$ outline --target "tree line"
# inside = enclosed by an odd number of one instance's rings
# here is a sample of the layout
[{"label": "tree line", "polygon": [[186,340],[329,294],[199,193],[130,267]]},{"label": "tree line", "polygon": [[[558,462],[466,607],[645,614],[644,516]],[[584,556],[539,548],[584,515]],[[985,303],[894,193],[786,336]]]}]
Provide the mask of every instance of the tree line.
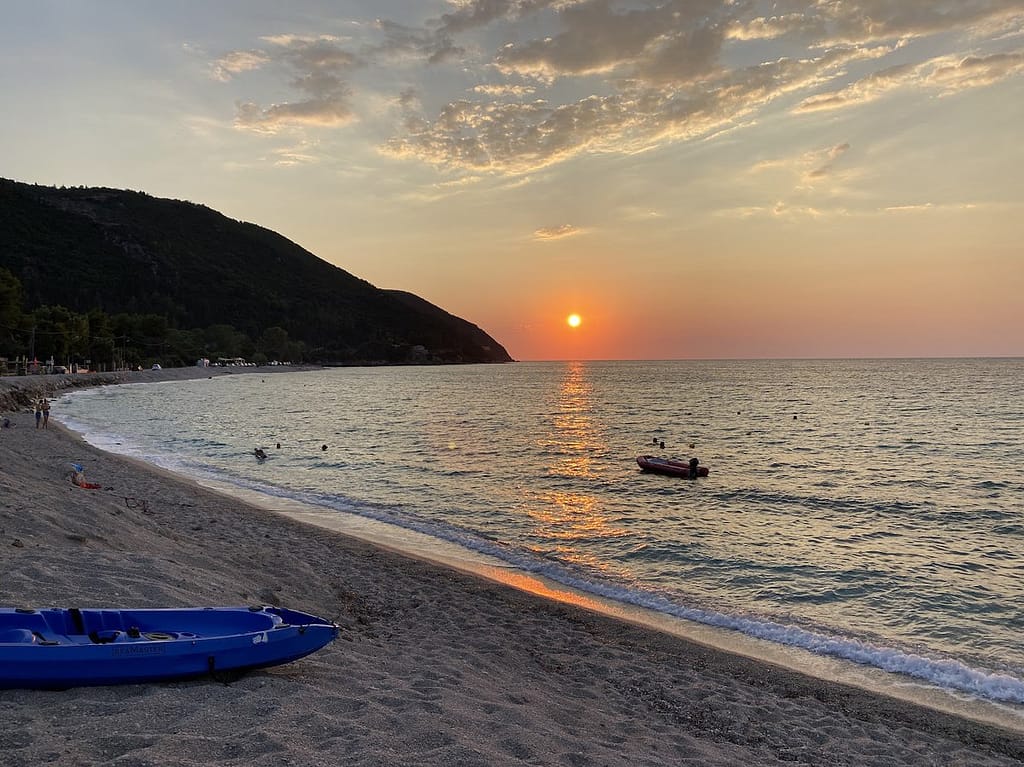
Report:
[{"label": "tree line", "polygon": [[308,353],[304,342],[290,339],[287,331],[280,327],[268,327],[256,339],[228,324],[214,324],[204,328],[185,329],[174,327],[167,317],[158,314],[128,313],[108,314],[100,309],[79,313],[58,305],[41,305],[26,312],[21,283],[10,270],[0,267],[0,358],[47,361],[51,359],[57,364],[103,371],[148,367],[156,363],[169,367],[194,365],[198,359],[243,358],[261,365],[270,361],[304,362]]}]

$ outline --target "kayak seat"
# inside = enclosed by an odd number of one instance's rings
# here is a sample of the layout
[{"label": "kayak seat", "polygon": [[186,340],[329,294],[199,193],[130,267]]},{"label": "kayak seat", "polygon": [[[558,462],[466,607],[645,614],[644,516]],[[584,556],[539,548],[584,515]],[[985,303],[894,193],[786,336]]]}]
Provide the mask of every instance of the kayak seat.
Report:
[{"label": "kayak seat", "polygon": [[93,643],[100,644],[108,643],[116,641],[121,636],[123,632],[116,630],[105,630],[100,632],[94,631],[88,634],[89,638]]},{"label": "kayak seat", "polygon": [[113,641],[117,635],[125,631],[124,619],[120,610],[92,609],[81,609],[77,611],[81,622],[81,633],[87,635],[93,642],[102,643]]},{"label": "kayak seat", "polygon": [[34,643],[36,639],[36,635],[31,630],[22,628],[0,630],[0,644],[29,643]]}]

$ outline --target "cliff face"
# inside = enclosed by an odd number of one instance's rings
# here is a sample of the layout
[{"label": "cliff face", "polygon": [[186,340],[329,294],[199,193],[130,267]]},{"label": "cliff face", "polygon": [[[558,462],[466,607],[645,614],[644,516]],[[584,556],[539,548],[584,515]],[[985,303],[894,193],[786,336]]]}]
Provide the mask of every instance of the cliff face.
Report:
[{"label": "cliff face", "polygon": [[292,339],[302,341],[319,363],[353,363],[365,361],[510,362],[507,350],[478,327],[410,294],[382,290],[328,263],[276,233],[252,224],[236,221],[203,206],[121,190],[94,188],[57,189],[0,180],[0,261],[22,284],[26,311],[45,305],[60,305],[79,313],[99,309],[107,313],[156,314],[167,318],[172,327],[187,329],[228,324],[256,339],[269,328],[282,327]]}]

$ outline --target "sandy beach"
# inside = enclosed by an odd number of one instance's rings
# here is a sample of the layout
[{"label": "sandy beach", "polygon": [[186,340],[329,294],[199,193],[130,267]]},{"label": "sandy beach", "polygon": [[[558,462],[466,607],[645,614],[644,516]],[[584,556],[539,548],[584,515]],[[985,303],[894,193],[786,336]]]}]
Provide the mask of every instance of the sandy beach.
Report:
[{"label": "sandy beach", "polygon": [[[240,604],[279,604],[331,618],[341,626],[340,640],[306,659],[223,683],[212,679],[61,691],[0,690],[0,765],[446,765],[567,765],[1017,765],[1024,762],[1024,736],[740,657],[411,558],[223,496],[144,464],[97,451],[54,422],[36,430],[24,386],[38,386],[41,379],[0,380],[0,402],[12,425],[0,430],[0,602],[4,606],[155,607]],[[189,369],[112,376],[104,382],[164,380],[208,374]],[[85,490],[67,480],[69,463],[77,462],[101,489]],[[52,394],[78,380],[47,381]]]}]

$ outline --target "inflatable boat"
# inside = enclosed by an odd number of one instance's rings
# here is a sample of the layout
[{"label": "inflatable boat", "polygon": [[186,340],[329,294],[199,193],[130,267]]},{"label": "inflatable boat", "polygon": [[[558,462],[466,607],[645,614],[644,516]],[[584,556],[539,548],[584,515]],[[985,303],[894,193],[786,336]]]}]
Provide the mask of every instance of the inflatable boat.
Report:
[{"label": "inflatable boat", "polygon": [[284,608],[259,606],[158,609],[0,608],[0,688],[62,689],[67,687],[162,681],[273,666],[297,660],[321,648],[336,638],[339,629],[334,623],[315,616]]},{"label": "inflatable boat", "polygon": [[[647,455],[636,457],[637,463],[643,471],[657,473],[672,476],[686,478],[690,478],[690,467],[688,462],[673,459],[669,459]],[[705,466],[697,466],[697,476],[702,477],[708,476],[710,470]]]}]

